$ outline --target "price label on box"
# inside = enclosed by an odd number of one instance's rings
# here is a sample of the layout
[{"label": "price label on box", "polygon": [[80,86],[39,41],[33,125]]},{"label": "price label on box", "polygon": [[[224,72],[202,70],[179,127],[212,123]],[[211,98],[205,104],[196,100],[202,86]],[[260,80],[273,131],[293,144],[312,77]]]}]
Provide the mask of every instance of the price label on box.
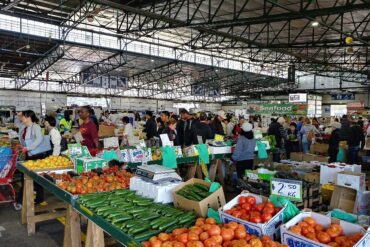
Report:
[{"label": "price label on box", "polygon": [[301,202],[302,200],[302,181],[284,179],[272,178],[270,184],[271,193],[272,195],[281,196],[287,198],[292,201],[296,201]]}]

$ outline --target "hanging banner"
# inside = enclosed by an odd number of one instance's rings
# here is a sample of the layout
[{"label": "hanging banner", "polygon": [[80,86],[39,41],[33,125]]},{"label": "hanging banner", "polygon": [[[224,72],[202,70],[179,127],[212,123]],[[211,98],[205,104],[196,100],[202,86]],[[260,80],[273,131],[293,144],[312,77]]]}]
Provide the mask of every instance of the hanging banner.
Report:
[{"label": "hanging banner", "polygon": [[282,104],[276,104],[263,103],[259,104],[249,104],[248,106],[248,110],[247,110],[249,114],[256,114],[260,115],[264,114],[273,115],[307,115],[307,104],[294,104],[290,103]]}]

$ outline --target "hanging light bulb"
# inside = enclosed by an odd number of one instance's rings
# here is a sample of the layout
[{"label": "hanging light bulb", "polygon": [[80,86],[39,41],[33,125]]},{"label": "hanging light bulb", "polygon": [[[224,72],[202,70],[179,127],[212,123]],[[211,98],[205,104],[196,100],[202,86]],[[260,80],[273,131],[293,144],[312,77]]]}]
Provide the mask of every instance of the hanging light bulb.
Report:
[{"label": "hanging light bulb", "polygon": [[352,47],[348,47],[346,51],[348,55],[349,54],[353,54],[354,53],[354,49]]},{"label": "hanging light bulb", "polygon": [[94,21],[94,15],[90,14],[88,14],[86,18],[87,18],[87,21],[91,23],[92,22]]},{"label": "hanging light bulb", "polygon": [[345,43],[348,45],[352,43],[353,42],[353,38],[349,36],[345,38]]}]

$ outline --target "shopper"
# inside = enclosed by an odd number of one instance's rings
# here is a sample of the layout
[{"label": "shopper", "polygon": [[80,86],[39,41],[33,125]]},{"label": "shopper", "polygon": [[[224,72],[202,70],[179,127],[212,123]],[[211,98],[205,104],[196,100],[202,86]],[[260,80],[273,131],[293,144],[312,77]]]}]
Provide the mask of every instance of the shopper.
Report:
[{"label": "shopper", "polygon": [[207,123],[207,117],[206,113],[202,112],[199,117],[199,122],[194,126],[193,135],[193,141],[191,141],[195,144],[199,144],[198,138],[201,138],[203,143],[206,143],[206,140],[209,139],[213,139],[212,131],[210,127]]},{"label": "shopper", "polygon": [[[26,160],[33,160],[42,159],[47,157],[47,151],[42,151],[38,152],[38,150],[46,150],[42,146],[44,145],[43,136],[40,125],[38,123],[38,119],[35,113],[31,110],[22,111],[22,113],[20,116],[20,119],[23,125],[25,126],[20,136],[20,142],[23,148],[22,150],[26,155]],[[34,182],[34,187],[36,194],[35,203],[41,203],[44,201],[44,197],[43,188],[38,184]],[[22,187],[18,195],[17,202],[17,209],[21,207],[22,200],[23,194],[23,185],[22,183]],[[23,183],[23,178],[21,182]]]},{"label": "shopper", "polygon": [[302,137],[302,143],[303,151],[304,153],[308,153],[312,142],[315,138],[316,133],[317,134],[320,134],[319,130],[314,126],[312,125],[310,119],[305,117],[304,124],[302,127],[300,132]]},{"label": "shopper", "polygon": [[331,124],[332,130],[331,135],[329,139],[328,145],[329,145],[328,149],[329,159],[329,163],[336,162],[337,160],[337,156],[339,151],[340,135],[341,124],[338,122],[334,122]]},{"label": "shopper", "polygon": [[145,126],[144,131],[146,134],[146,136],[147,140],[151,139],[156,136],[157,130],[157,125],[155,119],[153,117],[153,113],[151,111],[147,111],[145,115],[146,122]]},{"label": "shopper", "polygon": [[312,120],[312,125],[315,126],[316,129],[320,130],[320,124],[317,118],[315,116]]},{"label": "shopper", "polygon": [[228,137],[232,138],[233,136],[233,131],[235,124],[233,122],[231,117],[229,117],[227,121],[228,121],[227,128],[227,134],[226,132],[227,137]]},{"label": "shopper", "polygon": [[167,135],[168,133],[169,140],[173,142],[175,144],[173,145],[178,145],[177,142],[177,131],[176,129],[177,119],[173,117],[171,117],[169,121],[168,127],[166,131]]},{"label": "shopper", "polygon": [[243,178],[246,169],[253,169],[253,165],[254,153],[256,145],[256,142],[254,138],[252,130],[253,126],[250,123],[246,122],[242,125],[241,129],[242,129],[238,138],[235,150],[232,156],[232,160],[236,162],[236,169],[238,178]]},{"label": "shopper", "polygon": [[69,110],[65,110],[64,113],[64,117],[60,120],[59,125],[59,126],[63,126],[63,128],[60,127],[60,131],[63,133],[67,131],[70,132],[71,132],[73,122],[71,118],[72,112]]},{"label": "shopper", "polygon": [[140,112],[135,111],[134,114],[135,118],[135,122],[140,122],[141,121],[141,117],[139,113]]},{"label": "shopper", "polygon": [[133,127],[130,121],[129,117],[125,116],[122,118],[122,122],[124,126],[124,129],[122,139],[121,145],[127,146],[131,143],[129,143],[133,138],[134,134],[133,131]]},{"label": "shopper", "polygon": [[210,126],[212,130],[213,136],[217,134],[224,136],[225,135],[222,123],[223,119],[226,119],[225,112],[221,110],[219,111],[218,111],[216,116],[214,118]]},{"label": "shopper", "polygon": [[97,117],[96,117],[94,109],[93,110],[90,106],[90,117],[93,123],[96,125],[97,129],[98,131],[99,129],[99,123]]},{"label": "shopper", "polygon": [[275,137],[276,143],[275,150],[273,153],[273,162],[280,162],[280,152],[283,147],[283,141],[284,139],[283,132],[284,131],[280,130],[284,128],[277,122],[277,119],[272,118],[271,121],[271,123],[268,129],[268,135]]},{"label": "shopper", "polygon": [[287,131],[287,138],[285,147],[286,149],[286,158],[289,159],[290,159],[290,154],[293,152],[298,152],[299,150],[298,129],[297,131],[296,123],[292,122],[291,122]]},{"label": "shopper", "polygon": [[348,138],[347,142],[348,146],[349,160],[348,164],[358,164],[358,152],[364,148],[365,142],[365,137],[361,127],[358,125],[357,121],[354,120],[350,122],[350,126]]},{"label": "shopper", "polygon": [[341,121],[340,124],[341,122],[340,136],[341,140],[346,141],[348,141],[349,136],[350,126],[349,120],[347,115],[343,115],[342,119],[341,117]]},{"label": "shopper", "polygon": [[162,134],[167,133],[168,129],[169,121],[170,117],[170,113],[167,111],[162,111],[160,117],[162,124],[162,128],[160,133],[158,134]]},{"label": "shopper", "polygon": [[83,140],[81,144],[87,146],[88,149],[91,150],[98,148],[99,146],[98,130],[97,125],[93,122],[93,118],[91,116],[91,108],[88,106],[82,106],[79,111],[79,116],[82,123],[80,126],[80,131],[83,138]]},{"label": "shopper", "polygon": [[61,144],[62,138],[60,133],[56,128],[56,120],[54,117],[50,116],[46,116],[44,121],[44,125],[45,127],[48,131],[50,139],[52,149],[49,153],[49,155],[58,156],[60,155],[61,151]]},{"label": "shopper", "polygon": [[238,124],[235,125],[233,131],[233,137],[234,139],[238,138],[239,135],[241,131],[241,127],[245,121],[244,117],[240,117],[239,120]]},{"label": "shopper", "polygon": [[179,133],[181,132],[182,137],[178,138],[179,140],[179,145],[187,147],[187,146],[191,146],[193,143],[193,135],[194,123],[196,122],[194,118],[186,109],[182,109],[180,112],[180,116],[183,122],[184,123],[180,126],[179,127],[178,131]]},{"label": "shopper", "polygon": [[164,124],[162,120],[161,121],[161,117],[157,117],[156,120],[157,129],[156,132],[156,136],[159,137],[160,133],[161,135],[164,129]]},{"label": "shopper", "polygon": [[364,122],[362,117],[361,116],[358,118],[358,122],[357,122],[360,127],[363,128],[364,126]]}]

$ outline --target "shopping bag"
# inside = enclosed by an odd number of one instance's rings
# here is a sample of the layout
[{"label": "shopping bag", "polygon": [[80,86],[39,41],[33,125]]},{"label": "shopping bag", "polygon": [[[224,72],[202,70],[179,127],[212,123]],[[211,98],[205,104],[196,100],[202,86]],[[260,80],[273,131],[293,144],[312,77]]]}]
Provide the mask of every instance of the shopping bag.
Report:
[{"label": "shopping bag", "polygon": [[339,150],[337,156],[337,160],[335,161],[340,162],[345,162],[345,152],[343,148],[341,147],[339,147]]},{"label": "shopping bag", "polygon": [[199,163],[208,164],[210,163],[209,158],[209,154],[208,149],[206,144],[200,144],[196,145],[196,148],[198,152],[199,156]]},{"label": "shopping bag", "polygon": [[265,144],[262,142],[258,140],[257,139],[256,143],[258,151],[258,158],[261,159],[267,159],[268,157],[267,151],[266,148],[266,144]]},{"label": "shopping bag", "polygon": [[166,146],[162,147],[161,146],[162,154],[162,158],[163,166],[169,168],[173,168],[173,169],[177,168],[177,163],[176,152],[174,147]]},{"label": "shopping bag", "polygon": [[284,223],[288,221],[300,213],[300,211],[289,199],[282,197],[274,195],[270,195],[269,199],[273,204],[274,202],[275,207],[284,207],[286,204],[286,207],[283,213],[283,221]]}]

